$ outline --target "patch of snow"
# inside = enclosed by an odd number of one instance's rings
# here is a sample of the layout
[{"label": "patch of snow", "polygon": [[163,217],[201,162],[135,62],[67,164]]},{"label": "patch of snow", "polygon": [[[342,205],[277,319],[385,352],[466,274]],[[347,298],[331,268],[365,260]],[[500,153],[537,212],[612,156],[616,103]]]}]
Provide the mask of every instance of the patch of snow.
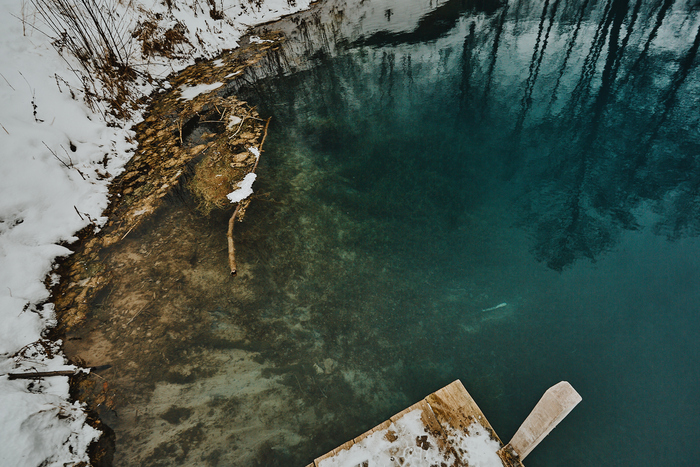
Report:
[{"label": "patch of snow", "polygon": [[209,84],[200,84],[192,86],[184,86],[180,88],[181,92],[181,98],[188,101],[196,97],[201,94],[217,89],[225,84],[221,82]]},{"label": "patch of snow", "polygon": [[248,150],[250,152],[256,157],[256,161],[259,160],[260,156],[260,153],[258,149],[254,147],[249,147]]},{"label": "patch of snow", "polygon": [[479,422],[473,422],[467,429],[467,434],[456,430],[449,430],[447,434],[448,440],[461,458],[467,462],[470,467],[502,467],[503,463],[497,453],[501,446],[499,442],[491,438],[490,434]]},{"label": "patch of snow", "polygon": [[239,125],[242,121],[243,120],[239,117],[234,115],[230,115],[232,116],[229,116],[229,121],[227,127],[232,130],[235,126]]},{"label": "patch of snow", "polygon": [[248,173],[243,180],[238,183],[235,190],[227,195],[227,197],[231,203],[236,203],[241,201],[249,197],[253,192],[252,186],[256,178],[257,177],[255,173]]},{"label": "patch of snow", "polygon": [[250,40],[250,43],[260,44],[261,43],[271,43],[275,41],[270,40],[264,40],[262,39],[258,36],[251,36],[249,40]]},{"label": "patch of snow", "polygon": [[319,463],[319,467],[344,467],[366,465],[374,467],[393,467],[400,464],[398,458],[403,458],[403,465],[421,466],[438,465],[452,465],[455,460],[454,455],[448,452],[441,452],[438,448],[437,439],[427,431],[421,419],[421,410],[417,409],[409,412],[385,429],[376,431],[348,449],[340,452],[333,457],[325,459]]}]

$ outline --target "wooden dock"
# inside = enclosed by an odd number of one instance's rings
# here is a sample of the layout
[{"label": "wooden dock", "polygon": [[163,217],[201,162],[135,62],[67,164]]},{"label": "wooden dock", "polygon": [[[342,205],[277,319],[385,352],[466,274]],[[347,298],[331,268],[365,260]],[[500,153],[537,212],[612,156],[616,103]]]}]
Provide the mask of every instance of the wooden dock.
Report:
[{"label": "wooden dock", "polygon": [[559,383],[548,390],[508,445],[504,446],[480,409],[459,380],[457,380],[361,435],[316,459],[308,467],[360,467],[405,466],[524,467],[521,461],[582,399],[568,383]]}]

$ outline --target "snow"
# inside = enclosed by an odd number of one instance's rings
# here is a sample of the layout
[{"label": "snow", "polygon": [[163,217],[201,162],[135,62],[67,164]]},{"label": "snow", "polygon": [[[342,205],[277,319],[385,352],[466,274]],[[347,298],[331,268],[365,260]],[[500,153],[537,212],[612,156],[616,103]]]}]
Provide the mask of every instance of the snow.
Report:
[{"label": "snow", "polygon": [[264,40],[262,39],[258,36],[251,36],[249,40],[251,44],[252,43],[258,44],[265,43],[271,43],[275,41],[270,40]]},{"label": "snow", "polygon": [[488,431],[482,425],[477,422],[473,422],[467,429],[467,433],[460,432],[457,430],[449,430],[447,435],[448,441],[452,441],[452,444],[462,459],[467,461],[468,465],[474,467],[502,467],[503,463],[497,453],[501,446],[498,441],[492,439]]},{"label": "snow", "polygon": [[[421,410],[417,409],[407,413],[385,429],[376,431],[348,449],[340,452],[335,456],[325,459],[319,463],[319,467],[346,467],[366,464],[373,467],[392,467],[399,464],[397,458],[404,458],[403,465],[442,465],[443,462],[451,466],[454,462],[454,456],[448,453],[447,457],[437,449],[437,440],[425,428],[421,419]],[[424,436],[428,437],[422,443],[427,449],[417,446],[416,439]]]},{"label": "snow", "polygon": [[187,101],[191,100],[199,95],[219,88],[225,84],[217,81],[217,83],[207,84],[200,84],[192,86],[185,86],[181,88],[181,98]]},{"label": "snow", "polygon": [[256,158],[257,161],[260,157],[260,153],[258,149],[254,147],[249,147],[248,149],[249,153],[250,151]]},{"label": "snow", "polygon": [[[60,343],[47,341],[43,336],[57,322],[46,283],[56,281],[54,267],[57,258],[71,253],[65,245],[76,241],[75,232],[91,224],[97,229],[107,220],[101,215],[108,203],[108,185],[123,169],[135,149],[130,128],[142,118],[138,113],[129,121],[106,121],[103,107],[90,108],[84,103],[81,80],[71,71],[80,65],[66,52],[61,57],[51,44],[50,31],[29,2],[3,1],[0,8],[0,102],[0,301],[0,466],[59,466],[88,462],[87,448],[100,434],[87,424],[83,407],[68,400],[68,380],[66,376],[44,378],[40,380],[9,380],[7,373],[72,369],[61,352]],[[199,57],[209,58],[235,46],[250,25],[266,22],[309,6],[309,0],[298,0],[295,7],[290,7],[286,0],[266,0],[260,8],[235,0],[217,2],[226,17],[222,20],[211,19],[206,3],[195,0],[173,0],[175,7],[169,11],[165,2],[134,0],[130,2],[112,2],[125,27],[124,37],[128,37],[140,21],[154,21],[163,33],[177,24],[186,26],[184,34],[190,44],[181,45],[174,58],[142,57],[139,46],[134,47],[130,62],[141,71],[162,80],[170,73],[184,68]],[[141,93],[170,88],[169,82],[149,83],[137,83]],[[182,90],[184,99],[210,89],[193,86]],[[252,190],[253,175],[239,188]]]},{"label": "snow", "polygon": [[231,203],[236,203],[241,201],[249,197],[253,192],[252,186],[256,178],[257,177],[255,173],[248,173],[244,178],[244,179],[237,184],[237,189],[227,195],[227,197]]},{"label": "snow", "polygon": [[228,129],[232,129],[237,126],[242,122],[242,118],[239,117],[234,115],[229,115],[229,120],[227,126]]},{"label": "snow", "polygon": [[[438,450],[438,441],[425,427],[421,419],[422,410],[416,409],[407,413],[383,430],[378,430],[350,448],[320,462],[318,467],[351,467],[363,465],[374,467],[392,467],[396,465],[426,466],[433,465],[453,465],[455,461],[454,454]],[[450,430],[447,434],[448,443],[458,452],[462,460],[466,460],[471,467],[503,467],[497,452],[500,448],[500,444],[491,438],[488,432],[478,422],[474,422],[467,429],[467,433],[461,433],[456,430]]]}]

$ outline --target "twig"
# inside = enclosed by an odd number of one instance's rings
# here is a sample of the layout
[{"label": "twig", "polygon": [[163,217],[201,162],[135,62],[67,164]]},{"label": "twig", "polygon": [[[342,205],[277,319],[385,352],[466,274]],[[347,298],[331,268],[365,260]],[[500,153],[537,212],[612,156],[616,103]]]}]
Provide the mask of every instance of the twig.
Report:
[{"label": "twig", "polygon": [[303,390],[300,383],[298,378],[297,377],[294,373],[292,373],[294,377],[298,384],[300,391],[303,392]]},{"label": "twig", "polygon": [[0,125],[7,134],[10,135],[9,131],[3,126],[5,125],[0,124]]},{"label": "twig", "polygon": [[231,276],[237,276],[237,267],[235,257],[235,247],[233,239],[233,234],[235,219],[239,211],[240,205],[240,201],[230,219],[229,219],[227,235],[228,247],[228,256],[229,260],[230,272]]},{"label": "twig", "polygon": [[80,213],[75,205],[74,204],[74,208],[77,214],[78,214],[82,221],[84,221],[84,219]]},{"label": "twig", "polygon": [[[227,235],[229,264],[231,276],[237,276],[237,266],[235,258],[235,246],[233,238],[233,233],[235,221],[240,209],[242,201],[238,203],[234,212],[229,220]],[[266,138],[269,124],[271,118],[268,118],[264,129],[264,135],[258,147],[258,152],[261,152]],[[254,166],[250,173],[254,173],[257,168],[260,158],[258,155]]]},{"label": "twig", "polygon": [[13,87],[2,73],[0,73],[0,77],[1,75],[2,77],[10,87],[14,91],[16,91],[14,87]]},{"label": "twig", "polygon": [[31,379],[47,377],[56,376],[71,376],[76,374],[76,370],[61,370],[59,371],[38,372],[20,373],[8,373],[7,375],[9,380],[20,379]]},{"label": "twig", "polygon": [[123,240],[133,229],[136,225],[135,223],[123,236],[120,240]]},{"label": "twig", "polygon": [[238,128],[234,134],[229,137],[229,139],[231,139],[235,137],[241,130],[246,118],[250,118],[249,115],[250,115],[249,113],[242,118]]},{"label": "twig", "polygon": [[67,150],[61,144],[61,148],[63,149],[67,156],[70,163],[70,166],[76,170],[79,173],[83,180],[87,180],[86,179],[83,173],[76,167],[75,166]]},{"label": "twig", "polygon": [[50,151],[57,160],[63,164],[66,168],[70,169],[71,167],[58,156],[57,155],[52,149],[48,147],[45,142],[42,141],[42,142],[46,148]]},{"label": "twig", "polygon": [[[262,153],[262,148],[266,138],[271,117],[269,117],[266,122],[264,129],[264,133],[261,142],[258,147],[258,152]],[[258,157],[255,164],[253,169],[252,172],[255,172],[256,169],[260,158]]]}]

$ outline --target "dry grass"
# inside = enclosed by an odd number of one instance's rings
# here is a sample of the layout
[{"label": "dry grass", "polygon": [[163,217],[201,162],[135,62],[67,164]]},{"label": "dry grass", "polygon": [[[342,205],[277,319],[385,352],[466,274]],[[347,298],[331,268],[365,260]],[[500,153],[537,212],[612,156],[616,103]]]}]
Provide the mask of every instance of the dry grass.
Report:
[{"label": "dry grass", "polygon": [[[130,24],[117,14],[117,0],[30,0],[50,31],[47,35],[53,38],[53,44],[82,84],[82,90],[86,101],[93,111],[98,111],[106,118],[110,115],[120,118],[128,117],[137,104],[130,85],[138,75],[131,63],[135,44],[129,34]],[[77,58],[80,67],[76,68],[64,55],[65,50]]]},{"label": "dry grass", "polygon": [[223,99],[214,99],[212,106],[216,111],[203,120],[215,118],[228,122],[228,116],[235,115],[240,119],[240,123],[228,126],[213,142],[209,143],[202,160],[196,165],[193,176],[188,185],[190,190],[198,201],[199,208],[203,213],[208,214],[214,209],[223,209],[231,205],[226,195],[233,191],[238,183],[255,167],[256,158],[247,148],[252,147],[257,147],[259,138],[262,132],[262,124],[254,110],[249,108],[240,102],[225,103]]},{"label": "dry grass", "polygon": [[167,30],[159,26],[155,20],[151,19],[143,22],[139,22],[132,34],[132,37],[141,43],[142,56],[146,57],[163,56],[169,58],[180,58],[184,53],[184,47],[190,43],[185,35],[186,28],[181,22],[176,22],[174,26]]},{"label": "dry grass", "polygon": [[194,175],[188,186],[197,199],[199,208],[206,214],[210,213],[212,209],[223,209],[231,204],[225,196],[234,190],[234,184],[243,179],[250,169],[246,166],[242,167],[231,167],[230,158],[220,154],[209,156],[213,152],[217,152],[218,148],[210,148],[204,159],[196,166]]}]

